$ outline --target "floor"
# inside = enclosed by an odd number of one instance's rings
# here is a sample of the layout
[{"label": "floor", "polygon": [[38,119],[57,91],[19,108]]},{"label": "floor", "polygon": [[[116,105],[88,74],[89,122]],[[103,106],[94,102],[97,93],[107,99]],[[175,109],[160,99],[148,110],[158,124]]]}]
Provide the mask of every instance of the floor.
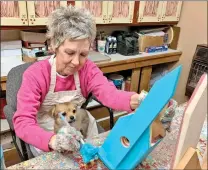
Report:
[{"label": "floor", "polygon": [[12,149],[4,152],[4,156],[6,168],[7,167],[21,162],[21,159],[20,159],[18,154],[15,148]]}]

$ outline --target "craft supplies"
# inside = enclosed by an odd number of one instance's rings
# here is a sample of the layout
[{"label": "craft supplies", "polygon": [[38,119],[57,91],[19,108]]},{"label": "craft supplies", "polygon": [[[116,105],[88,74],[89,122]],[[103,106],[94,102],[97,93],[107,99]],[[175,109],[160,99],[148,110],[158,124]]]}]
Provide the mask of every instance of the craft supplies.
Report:
[{"label": "craft supplies", "polygon": [[117,51],[117,41],[116,37],[110,36],[109,35],[106,39],[105,49],[105,53],[110,54],[115,54]]},{"label": "craft supplies", "polygon": [[163,46],[159,46],[155,47],[154,46],[150,47],[147,47],[145,50],[146,53],[161,52],[166,51],[168,50],[168,46],[166,45],[161,45]]},{"label": "craft supplies", "polygon": [[137,34],[124,31],[114,31],[112,34],[113,37],[116,37],[116,49],[117,53],[127,56],[129,56],[139,54],[138,36]]},{"label": "craft supplies", "polygon": [[112,40],[111,36],[109,36],[106,38],[105,49],[105,53],[110,54],[111,50],[110,49],[112,45],[110,44],[112,44]]}]

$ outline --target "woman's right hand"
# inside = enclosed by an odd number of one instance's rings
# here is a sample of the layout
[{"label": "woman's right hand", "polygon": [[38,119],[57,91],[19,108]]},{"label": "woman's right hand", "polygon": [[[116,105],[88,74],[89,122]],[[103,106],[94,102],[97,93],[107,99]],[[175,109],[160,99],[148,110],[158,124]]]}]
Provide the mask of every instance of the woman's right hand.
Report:
[{"label": "woman's right hand", "polygon": [[79,150],[80,148],[80,141],[83,137],[80,132],[75,129],[74,127],[68,126],[63,126],[56,135],[52,136],[50,140],[49,145],[50,148],[59,152],[71,151],[74,152]]}]

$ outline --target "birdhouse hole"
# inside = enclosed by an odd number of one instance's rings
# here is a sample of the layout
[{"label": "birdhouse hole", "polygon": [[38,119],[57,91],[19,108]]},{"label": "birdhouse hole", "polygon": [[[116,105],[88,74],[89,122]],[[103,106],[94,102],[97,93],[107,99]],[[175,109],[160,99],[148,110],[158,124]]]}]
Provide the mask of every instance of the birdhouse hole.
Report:
[{"label": "birdhouse hole", "polygon": [[128,148],[130,146],[130,142],[129,142],[128,138],[127,138],[123,136],[122,138],[121,136],[121,142],[124,147]]}]

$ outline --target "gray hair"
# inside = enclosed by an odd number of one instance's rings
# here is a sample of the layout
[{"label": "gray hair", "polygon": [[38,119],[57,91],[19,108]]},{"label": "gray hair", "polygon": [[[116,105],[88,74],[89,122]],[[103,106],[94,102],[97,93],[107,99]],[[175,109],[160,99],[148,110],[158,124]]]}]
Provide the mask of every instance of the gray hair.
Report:
[{"label": "gray hair", "polygon": [[76,8],[70,5],[71,6],[65,7],[61,7],[57,9],[52,12],[48,19],[47,28],[48,26],[48,31],[46,35],[49,40],[50,38],[51,44],[55,49],[59,47],[66,39],[73,40],[89,38],[90,42],[90,43],[95,39],[96,33],[96,26],[95,21],[93,17],[89,11],[83,8]]}]

